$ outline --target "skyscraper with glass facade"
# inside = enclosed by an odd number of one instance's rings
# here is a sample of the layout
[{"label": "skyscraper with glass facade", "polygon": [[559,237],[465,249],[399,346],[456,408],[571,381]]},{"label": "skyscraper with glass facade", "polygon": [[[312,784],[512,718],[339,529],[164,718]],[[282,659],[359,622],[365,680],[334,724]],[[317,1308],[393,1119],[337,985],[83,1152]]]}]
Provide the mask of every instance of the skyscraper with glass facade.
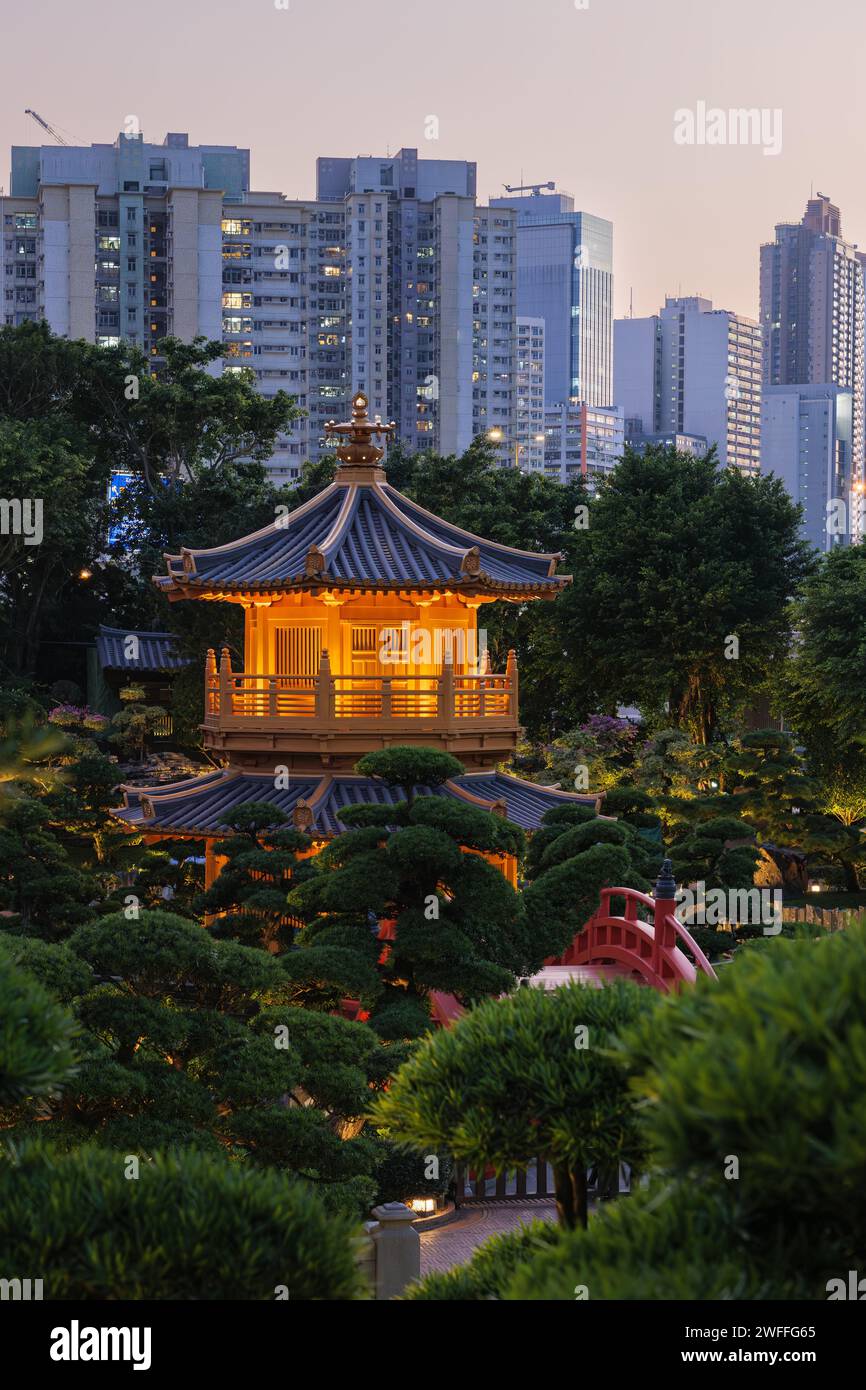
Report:
[{"label": "skyscraper with glass facade", "polygon": [[574,208],[574,199],[565,193],[534,193],[491,199],[490,208],[513,208],[517,217],[517,309],[519,316],[543,319],[545,327],[545,392],[548,405],[577,399],[595,407],[611,405],[613,384],[613,323],[612,222]]}]

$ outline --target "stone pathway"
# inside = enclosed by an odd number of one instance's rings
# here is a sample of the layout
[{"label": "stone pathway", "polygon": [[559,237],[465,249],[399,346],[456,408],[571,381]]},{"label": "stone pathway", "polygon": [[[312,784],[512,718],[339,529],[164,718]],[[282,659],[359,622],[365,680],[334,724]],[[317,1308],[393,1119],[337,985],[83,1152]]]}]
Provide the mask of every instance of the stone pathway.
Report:
[{"label": "stone pathway", "polygon": [[556,1218],[555,1204],[551,1199],[528,1199],[524,1202],[480,1203],[462,1207],[456,1219],[421,1236],[421,1277],[431,1272],[444,1272],[469,1260],[478,1246],[494,1235],[515,1230],[520,1225],[536,1219],[553,1222]]}]

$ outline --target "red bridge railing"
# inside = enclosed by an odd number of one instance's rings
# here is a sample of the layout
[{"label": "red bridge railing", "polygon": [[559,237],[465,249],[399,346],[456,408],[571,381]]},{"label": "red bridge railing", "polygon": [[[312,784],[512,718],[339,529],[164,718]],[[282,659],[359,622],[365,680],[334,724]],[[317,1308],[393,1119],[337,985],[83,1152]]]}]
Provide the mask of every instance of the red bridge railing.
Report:
[{"label": "red bridge railing", "polygon": [[[716,979],[715,971],[691,935],[675,916],[676,887],[668,860],[664,862],[652,897],[635,889],[620,887],[606,887],[601,890],[599,906],[562,956],[546,960],[546,965],[566,965],[602,967],[607,963],[640,976],[645,983],[665,992],[695,981],[699,972]],[[611,899],[624,900],[624,912],[613,913]],[[650,914],[650,921],[639,917],[640,908]],[[686,947],[695,960],[690,960],[681,946]]]}]

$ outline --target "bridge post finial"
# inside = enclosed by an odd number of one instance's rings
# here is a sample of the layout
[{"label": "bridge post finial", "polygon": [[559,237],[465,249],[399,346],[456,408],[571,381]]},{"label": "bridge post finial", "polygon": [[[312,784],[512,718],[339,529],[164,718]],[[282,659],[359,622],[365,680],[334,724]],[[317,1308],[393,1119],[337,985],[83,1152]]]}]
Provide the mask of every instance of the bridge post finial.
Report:
[{"label": "bridge post finial", "polygon": [[666,858],[662,863],[653,891],[654,899],[667,902],[675,899],[677,885],[673,873],[671,860]]},{"label": "bridge post finial", "polygon": [[676,930],[671,920],[675,909],[676,891],[676,884],[670,859],[664,859],[653,890],[654,906],[654,929],[653,962],[657,975],[662,978],[663,962],[666,952],[672,951],[676,943]]}]

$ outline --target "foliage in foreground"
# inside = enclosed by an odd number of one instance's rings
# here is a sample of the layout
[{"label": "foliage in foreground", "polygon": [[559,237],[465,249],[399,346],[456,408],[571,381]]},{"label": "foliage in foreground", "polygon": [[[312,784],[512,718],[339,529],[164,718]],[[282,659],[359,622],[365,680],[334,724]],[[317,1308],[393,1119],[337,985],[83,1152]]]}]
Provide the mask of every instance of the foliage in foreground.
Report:
[{"label": "foliage in foreground", "polygon": [[[767,950],[741,952],[716,983],[702,982],[689,991],[665,999],[621,1038],[622,1065],[640,1075],[636,1087],[656,1174],[653,1188],[605,1206],[585,1230],[568,1231],[548,1250],[530,1252],[513,1273],[510,1258],[500,1257],[494,1296],[523,1300],[626,1299],[824,1299],[828,1281],[866,1264],[866,1031],[866,928],[859,926],[820,940],[773,941]],[[471,1287],[474,1261],[464,1272],[464,1287]]]},{"label": "foliage in foreground", "polygon": [[[383,1159],[383,1145],[361,1132],[371,1088],[383,1083],[400,1054],[389,1051],[368,1027],[285,1004],[290,986],[280,961],[262,950],[212,938],[201,927],[166,912],[143,910],[131,921],[121,913],[79,927],[66,946],[18,938],[5,949],[19,953],[21,965],[70,1002],[78,1026],[78,1068],[59,1093],[44,1099],[41,1087],[18,1087],[0,1113],[0,1126],[18,1141],[35,1132],[61,1150],[92,1142],[121,1154],[148,1156],[158,1150],[196,1150],[297,1176],[320,1190],[327,1205],[360,1214],[376,1197],[376,1168]],[[51,1020],[51,1004],[45,998],[45,1017]]]},{"label": "foliage in foreground", "polygon": [[73,1075],[75,1060],[73,1045],[75,1024],[69,1013],[54,1001],[40,983],[16,963],[12,947],[0,939],[0,1105],[11,1105],[30,1095],[44,1097],[58,1090]]},{"label": "foliage in foreground", "polygon": [[44,1280],[44,1297],[59,1300],[275,1300],[342,1300],[364,1296],[353,1250],[354,1222],[326,1211],[315,1192],[276,1173],[257,1172],[200,1153],[158,1154],[140,1166],[138,1178],[128,1177],[125,1157],[87,1146],[65,1155],[28,1147],[20,1154],[0,1156],[0,1267]]}]

